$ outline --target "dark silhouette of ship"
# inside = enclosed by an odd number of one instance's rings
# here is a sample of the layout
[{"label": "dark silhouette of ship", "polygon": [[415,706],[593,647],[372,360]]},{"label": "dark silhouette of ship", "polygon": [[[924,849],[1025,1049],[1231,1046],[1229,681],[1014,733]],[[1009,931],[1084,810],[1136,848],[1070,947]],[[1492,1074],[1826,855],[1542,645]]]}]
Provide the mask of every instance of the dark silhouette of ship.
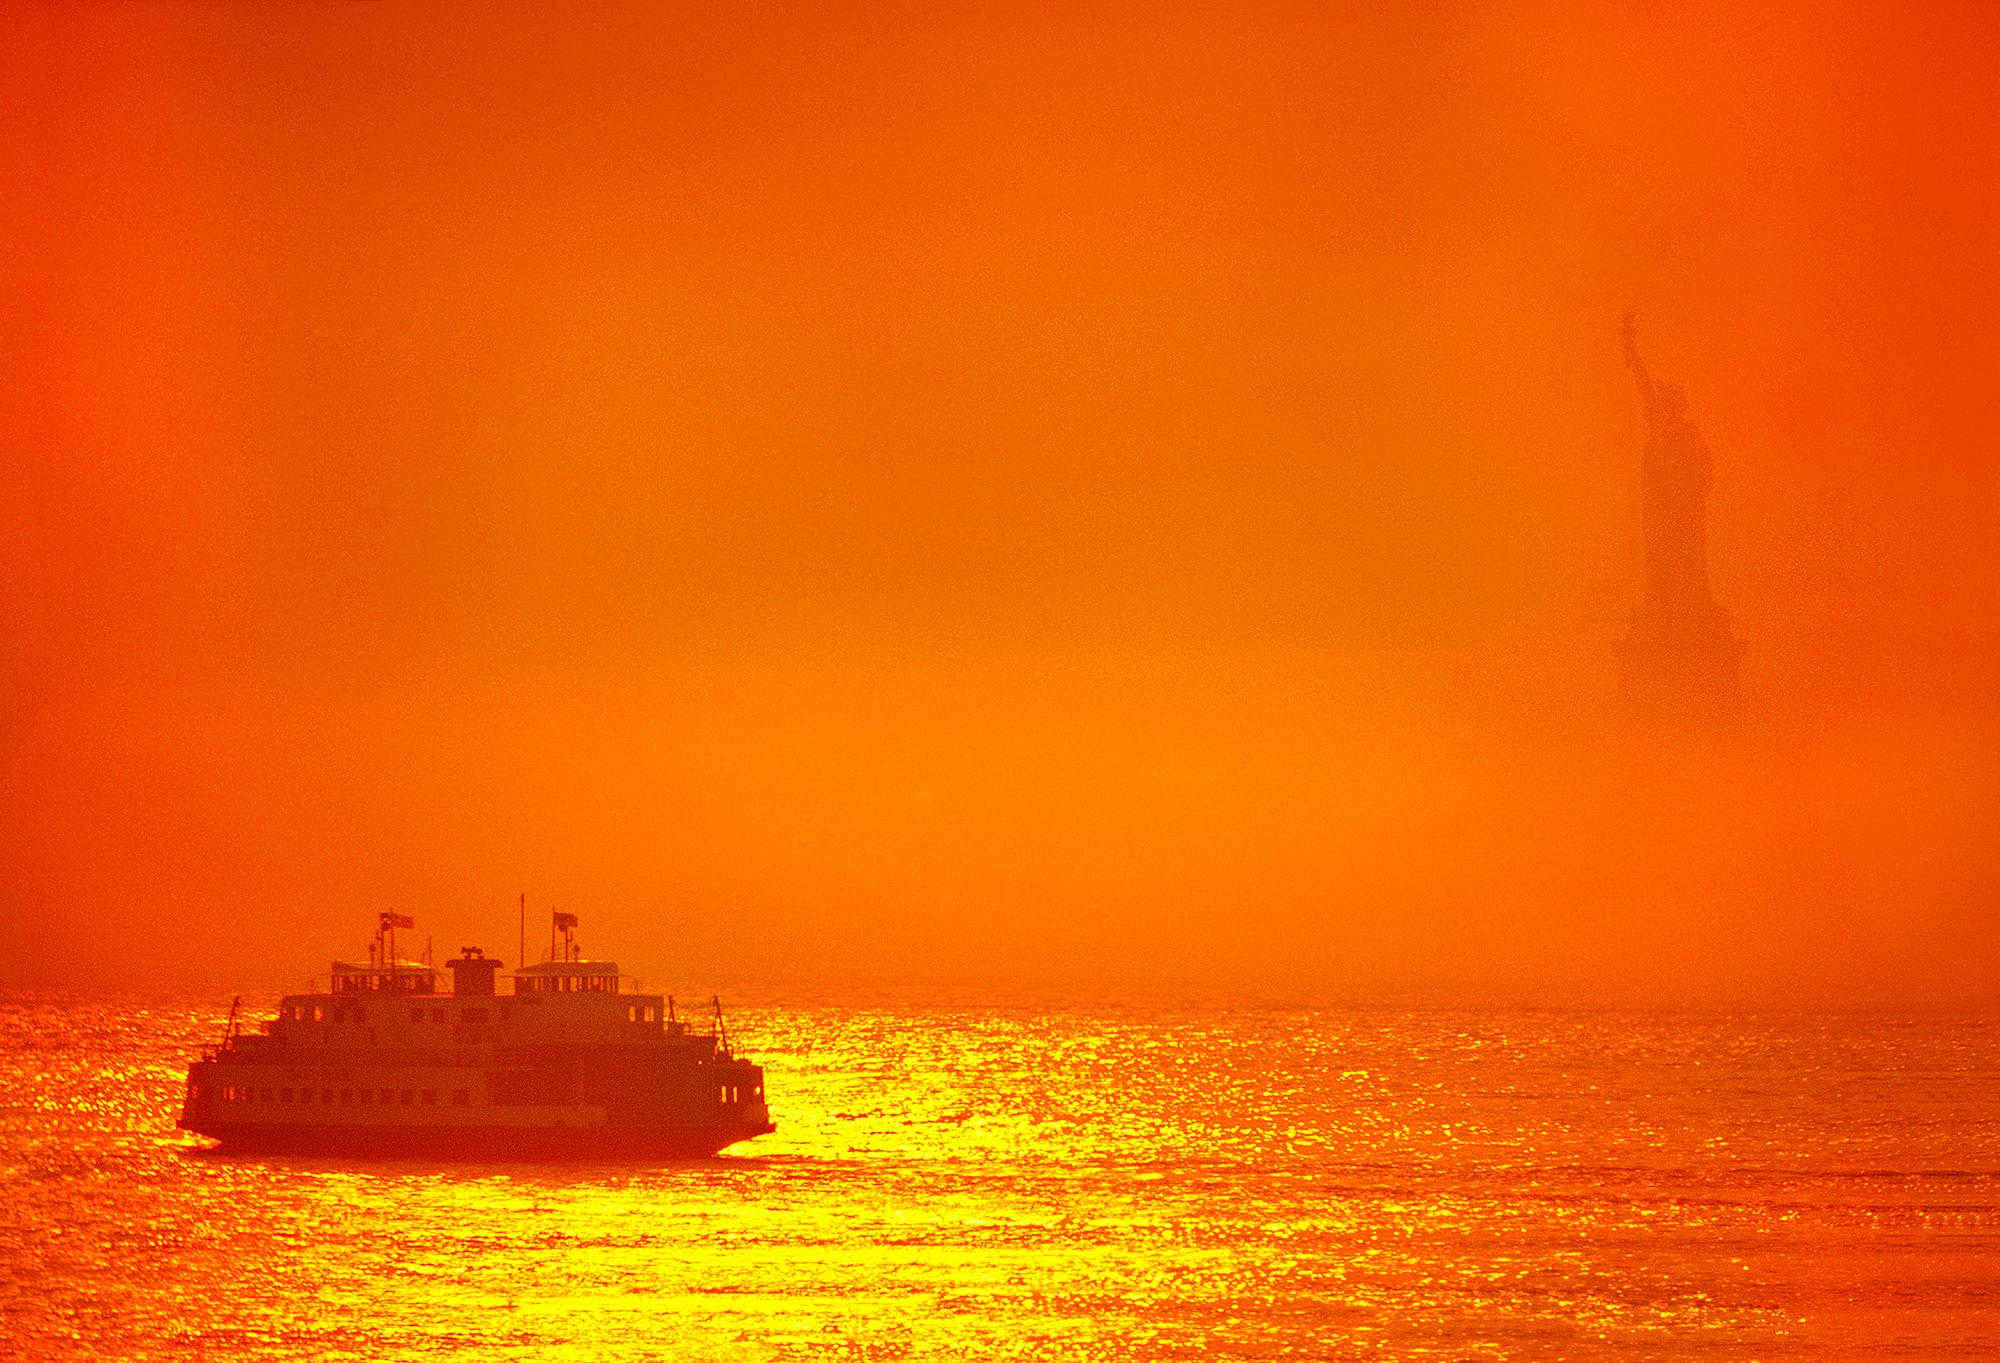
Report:
[{"label": "dark silhouette of ship", "polygon": [[179,1125],[234,1150],[467,1158],[672,1158],[702,1156],[773,1130],[760,1066],[733,1054],[718,1002],[703,1028],[679,1016],[670,996],[631,992],[616,963],[581,959],[572,914],[553,916],[550,960],[513,971],[510,994],[496,988],[502,962],[471,946],[450,962],[451,992],[439,992],[440,973],[428,963],[396,959],[393,933],[414,924],[403,915],[382,914],[368,965],[334,962],[327,992],[285,996],[275,1018],[244,1032],[233,1008],[224,1038],[190,1067]]}]

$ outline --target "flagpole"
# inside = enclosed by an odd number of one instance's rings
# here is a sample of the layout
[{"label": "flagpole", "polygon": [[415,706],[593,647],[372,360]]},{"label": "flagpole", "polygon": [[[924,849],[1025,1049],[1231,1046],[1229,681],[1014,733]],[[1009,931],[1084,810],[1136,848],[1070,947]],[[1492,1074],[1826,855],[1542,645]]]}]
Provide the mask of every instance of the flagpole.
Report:
[{"label": "flagpole", "polygon": [[527,964],[525,960],[525,892],[520,895],[519,906],[519,952],[517,956],[517,971]]}]

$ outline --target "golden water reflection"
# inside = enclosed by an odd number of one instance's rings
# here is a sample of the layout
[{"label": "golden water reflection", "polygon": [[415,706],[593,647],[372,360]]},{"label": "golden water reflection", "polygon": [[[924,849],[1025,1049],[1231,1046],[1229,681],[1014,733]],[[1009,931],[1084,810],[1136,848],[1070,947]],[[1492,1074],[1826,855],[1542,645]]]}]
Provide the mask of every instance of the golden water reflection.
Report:
[{"label": "golden water reflection", "polygon": [[212,1004],[10,996],[0,1010],[9,1105],[0,1132],[5,1357],[404,1358],[1794,1358],[1955,1357],[2000,1343],[2000,1038],[1991,1020],[953,1006],[907,997],[858,1006],[774,1000],[739,1010],[744,1046],[768,1065],[779,1131],[724,1158],[658,1168],[439,1166],[221,1157],[192,1148],[170,1129],[183,1060],[220,1022]]}]

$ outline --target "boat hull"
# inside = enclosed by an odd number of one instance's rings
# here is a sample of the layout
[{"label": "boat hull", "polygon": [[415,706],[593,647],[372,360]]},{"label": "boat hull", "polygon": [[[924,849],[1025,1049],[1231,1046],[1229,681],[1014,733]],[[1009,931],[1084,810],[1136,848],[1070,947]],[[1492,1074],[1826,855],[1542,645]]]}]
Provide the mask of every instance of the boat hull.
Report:
[{"label": "boat hull", "polygon": [[189,1128],[214,1139],[219,1153],[324,1155],[368,1159],[437,1159],[494,1162],[607,1162],[662,1161],[705,1157],[775,1129],[770,1123],[623,1129],[614,1127],[430,1126],[280,1124],[261,1122]]}]

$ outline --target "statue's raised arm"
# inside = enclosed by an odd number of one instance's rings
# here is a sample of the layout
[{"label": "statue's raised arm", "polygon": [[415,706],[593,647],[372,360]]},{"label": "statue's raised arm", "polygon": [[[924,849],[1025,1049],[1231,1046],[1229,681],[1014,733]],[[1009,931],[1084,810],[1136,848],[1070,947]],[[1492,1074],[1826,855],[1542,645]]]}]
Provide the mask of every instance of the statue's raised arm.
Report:
[{"label": "statue's raised arm", "polygon": [[1636,309],[1628,309],[1621,318],[1620,335],[1625,363],[1632,372],[1642,397],[1650,411],[1654,404],[1656,393],[1656,384],[1640,357],[1636,344]]}]

